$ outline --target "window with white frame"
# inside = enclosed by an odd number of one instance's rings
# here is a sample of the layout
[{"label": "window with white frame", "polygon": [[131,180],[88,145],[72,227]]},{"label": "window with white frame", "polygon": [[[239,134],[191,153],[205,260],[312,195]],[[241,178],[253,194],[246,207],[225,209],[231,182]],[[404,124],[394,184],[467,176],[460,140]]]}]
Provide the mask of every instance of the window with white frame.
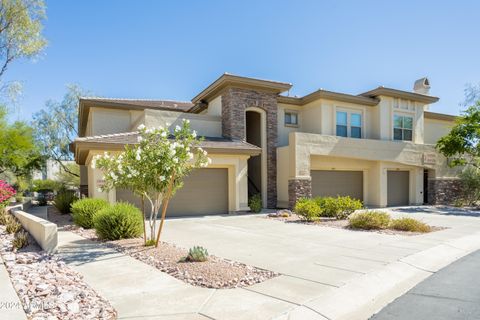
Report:
[{"label": "window with white frame", "polygon": [[343,137],[362,138],[362,114],[357,112],[349,111],[336,111],[336,135]]},{"label": "window with white frame", "polygon": [[290,126],[298,126],[298,113],[296,112],[289,111],[285,111],[285,125]]},{"label": "window with white frame", "polygon": [[394,117],[394,123],[393,136],[394,140],[405,141],[412,141],[413,135],[413,118],[414,117],[405,115],[395,114]]}]

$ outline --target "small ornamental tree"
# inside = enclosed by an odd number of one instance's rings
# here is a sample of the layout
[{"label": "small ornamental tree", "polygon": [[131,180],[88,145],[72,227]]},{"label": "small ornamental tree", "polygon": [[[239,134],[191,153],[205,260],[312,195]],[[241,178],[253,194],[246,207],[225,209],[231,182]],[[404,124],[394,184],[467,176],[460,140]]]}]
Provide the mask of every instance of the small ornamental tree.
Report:
[{"label": "small ornamental tree", "polygon": [[[127,145],[124,152],[120,154],[110,154],[106,153],[102,156],[95,156],[92,161],[92,168],[97,168],[103,171],[105,183],[101,189],[105,191],[114,188],[122,188],[129,189],[142,198],[142,207],[145,199],[150,203],[151,210],[148,216],[151,242],[155,241],[156,248],[159,242],[169,202],[177,190],[182,187],[184,178],[195,168],[207,166],[210,161],[205,150],[199,147],[200,139],[197,139],[196,131],[191,131],[189,121],[184,119],[182,127],[176,126],[172,136],[167,127],[147,128],[143,125],[138,126],[139,134],[138,143],[134,145]],[[160,213],[161,219],[160,225],[157,231],[157,219]],[[144,224],[144,236],[146,244],[147,236]],[[147,217],[144,209],[144,222]]]}]

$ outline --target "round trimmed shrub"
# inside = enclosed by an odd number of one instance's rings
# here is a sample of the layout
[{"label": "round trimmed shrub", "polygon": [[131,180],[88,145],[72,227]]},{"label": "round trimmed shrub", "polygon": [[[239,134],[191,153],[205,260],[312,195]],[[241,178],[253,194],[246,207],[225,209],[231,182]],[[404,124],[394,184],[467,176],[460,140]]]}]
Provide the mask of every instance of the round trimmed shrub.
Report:
[{"label": "round trimmed shrub", "polygon": [[431,227],[428,225],[418,220],[411,218],[405,217],[403,218],[395,219],[391,221],[389,228],[391,229],[403,231],[418,232],[424,233],[429,232],[431,231]]},{"label": "round trimmed shrub", "polygon": [[379,229],[385,229],[389,226],[390,220],[390,215],[387,213],[379,211],[364,211],[366,212],[357,213],[350,216],[349,221],[349,227],[356,229],[370,230]]},{"label": "round trimmed shrub", "polygon": [[342,220],[342,219],[346,219],[354,212],[363,208],[363,205],[361,201],[356,199],[351,198],[348,196],[340,197],[340,196],[336,199],[337,203],[337,207],[338,207],[336,214],[336,218]]},{"label": "round trimmed shrub", "polygon": [[303,218],[304,220],[311,221],[317,220],[321,212],[321,208],[320,207],[315,200],[306,198],[301,198],[296,202],[294,210],[296,214]]},{"label": "round trimmed shrub", "polygon": [[261,212],[262,208],[262,201],[261,196],[260,194],[256,194],[249,198],[248,204],[252,212],[257,213]]},{"label": "round trimmed shrub", "polygon": [[136,207],[129,203],[119,202],[112,206],[106,207],[95,214],[93,218],[94,227],[98,236],[102,239],[109,240],[115,240],[138,237],[143,233],[143,217],[141,211]]},{"label": "round trimmed shrub", "polygon": [[90,198],[86,198],[74,202],[71,206],[72,217],[75,224],[87,229],[93,228],[93,216],[99,211],[105,208],[110,206],[108,202],[103,199]]}]

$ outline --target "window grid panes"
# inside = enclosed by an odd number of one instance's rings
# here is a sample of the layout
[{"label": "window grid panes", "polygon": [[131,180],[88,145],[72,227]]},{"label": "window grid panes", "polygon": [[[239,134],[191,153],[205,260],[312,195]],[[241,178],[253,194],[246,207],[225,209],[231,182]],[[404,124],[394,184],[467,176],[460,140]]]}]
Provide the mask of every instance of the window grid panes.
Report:
[{"label": "window grid panes", "polygon": [[298,117],[297,113],[291,112],[285,112],[285,124],[288,125],[298,125]]},{"label": "window grid panes", "polygon": [[358,113],[353,113],[342,111],[336,111],[336,135],[343,137],[362,138],[362,115]]},{"label": "window grid panes", "polygon": [[394,127],[393,136],[394,140],[408,141],[412,141],[413,137],[413,117],[400,115],[394,115]]}]

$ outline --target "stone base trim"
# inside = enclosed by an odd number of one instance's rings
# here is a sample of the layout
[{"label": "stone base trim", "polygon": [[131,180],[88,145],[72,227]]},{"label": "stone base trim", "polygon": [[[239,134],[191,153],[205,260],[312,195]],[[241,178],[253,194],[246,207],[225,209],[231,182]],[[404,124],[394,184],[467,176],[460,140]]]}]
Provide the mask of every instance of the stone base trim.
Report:
[{"label": "stone base trim", "polygon": [[296,201],[301,198],[304,197],[310,198],[312,195],[312,190],[311,179],[290,179],[288,182],[289,205],[290,210],[291,208],[292,210],[295,205]]},{"label": "stone base trim", "polygon": [[428,203],[433,205],[444,204],[451,204],[462,196],[462,189],[461,182],[459,179],[450,179],[428,179]]}]

